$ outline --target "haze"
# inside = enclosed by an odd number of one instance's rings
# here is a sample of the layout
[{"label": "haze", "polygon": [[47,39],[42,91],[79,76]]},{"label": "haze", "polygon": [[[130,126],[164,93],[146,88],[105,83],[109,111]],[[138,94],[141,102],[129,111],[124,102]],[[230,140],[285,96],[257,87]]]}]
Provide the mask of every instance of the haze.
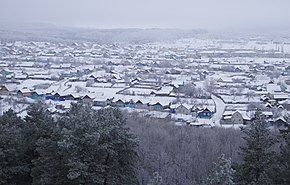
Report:
[{"label": "haze", "polygon": [[262,28],[290,28],[290,15],[288,11],[290,4],[290,0],[193,0],[100,0],[0,0],[0,22],[27,23],[27,22],[48,23],[63,26],[73,26],[95,28],[166,28],[205,29],[227,29]]}]

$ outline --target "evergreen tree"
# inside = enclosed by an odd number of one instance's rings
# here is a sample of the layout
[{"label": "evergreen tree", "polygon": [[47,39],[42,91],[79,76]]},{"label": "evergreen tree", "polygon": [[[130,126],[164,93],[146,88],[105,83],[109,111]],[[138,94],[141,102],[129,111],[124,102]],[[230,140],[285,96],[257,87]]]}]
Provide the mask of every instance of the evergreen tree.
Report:
[{"label": "evergreen tree", "polygon": [[280,130],[281,134],[280,141],[281,139],[280,148],[280,153],[277,155],[274,166],[271,170],[272,172],[272,177],[273,181],[275,184],[286,185],[290,184],[290,139],[290,126],[287,126],[289,127],[285,130]]},{"label": "evergreen tree", "polygon": [[50,137],[43,137],[39,138],[36,144],[36,150],[39,156],[31,162],[33,162],[33,167],[31,171],[31,174],[33,178],[33,184],[38,185],[36,184],[41,184],[45,185],[46,184],[63,185],[67,184],[66,181],[66,168],[63,164],[63,157],[60,153],[59,151],[57,142],[59,141],[60,135],[60,130],[58,126],[56,126],[53,132]]},{"label": "evergreen tree", "polygon": [[236,166],[236,180],[238,184],[246,184],[244,185],[253,184],[257,185],[262,184],[271,184],[269,176],[269,170],[271,166],[271,163],[273,159],[274,153],[271,149],[272,145],[274,144],[274,140],[269,130],[265,126],[265,120],[263,116],[260,112],[256,112],[254,120],[252,124],[248,128],[243,131],[245,134],[244,141],[245,139],[245,146],[241,147],[241,154],[243,161],[241,164]]},{"label": "evergreen tree", "polygon": [[99,133],[96,120],[96,116],[95,111],[91,109],[88,105],[72,104],[70,110],[64,118],[60,120],[59,124],[61,131],[61,135],[59,140],[57,144],[58,149],[62,157],[62,162],[65,168],[65,175],[63,179],[69,184],[100,184],[101,179],[100,174],[103,170],[102,166],[97,158],[100,155],[98,151],[99,149],[98,140],[99,142]]},{"label": "evergreen tree", "polygon": [[87,105],[73,104],[70,110],[64,117],[55,122],[42,104],[34,104],[29,107],[25,121],[18,117],[10,110],[0,117],[0,162],[1,166],[0,173],[0,184],[27,184],[58,185],[117,184],[138,184],[135,172],[136,168],[137,156],[135,149],[137,145],[136,139],[125,126],[125,120],[119,110],[115,109],[104,109],[96,111]]},{"label": "evergreen tree", "polygon": [[135,137],[129,133],[129,130],[124,127],[125,122],[120,111],[113,109],[107,109],[96,111],[92,109],[89,105],[72,104],[71,108],[63,118],[57,121],[56,127],[50,137],[39,139],[37,143],[37,150],[39,157],[34,161],[35,169],[33,175],[35,184],[67,184],[71,185],[88,184],[137,184],[135,172],[135,167],[137,156],[135,151],[136,143]]},{"label": "evergreen tree", "polygon": [[234,184],[233,179],[234,171],[231,165],[231,159],[226,159],[223,153],[219,158],[217,163],[215,163],[213,171],[209,177],[207,179],[205,183],[205,185],[232,185]]},{"label": "evergreen tree", "polygon": [[25,146],[23,142],[24,136],[23,138],[22,130],[23,122],[20,117],[18,117],[11,109],[6,112],[0,117],[0,184],[27,184],[27,177],[29,177],[29,169],[27,168],[27,164],[23,159],[25,150]]},{"label": "evergreen tree", "polygon": [[117,109],[108,108],[110,109],[102,109],[97,112],[98,116],[98,125],[102,131],[99,139],[99,143],[101,146],[100,151],[102,164],[104,165],[105,170],[103,174],[103,184],[137,184],[136,171],[137,154],[135,150],[137,146],[136,137],[130,133],[129,129],[124,126],[126,122],[121,112]]},{"label": "evergreen tree", "polygon": [[28,167],[30,170],[30,183],[31,183],[39,178],[39,174],[36,173],[37,166],[34,165],[34,160],[38,160],[39,156],[40,156],[38,151],[37,150],[37,143],[43,139],[44,138],[50,138],[54,127],[54,123],[53,119],[43,104],[39,102],[39,103],[34,104],[30,105],[27,109],[27,115],[24,120],[25,120],[24,129],[24,141],[26,148],[25,157],[25,161],[29,164]]}]

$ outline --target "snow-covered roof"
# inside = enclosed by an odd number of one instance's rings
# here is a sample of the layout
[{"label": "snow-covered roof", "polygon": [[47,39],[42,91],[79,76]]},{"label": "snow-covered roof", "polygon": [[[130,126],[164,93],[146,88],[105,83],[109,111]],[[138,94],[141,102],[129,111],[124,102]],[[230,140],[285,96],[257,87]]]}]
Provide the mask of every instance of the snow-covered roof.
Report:
[{"label": "snow-covered roof", "polygon": [[281,92],[281,87],[279,85],[275,84],[267,84],[267,86],[266,87],[268,92],[270,93]]},{"label": "snow-covered roof", "polygon": [[289,97],[289,95],[287,94],[275,94],[273,95],[274,99],[288,99]]},{"label": "snow-covered roof", "polygon": [[231,119],[233,114],[238,113],[241,115],[244,120],[250,120],[251,119],[246,111],[243,111],[237,110],[235,111],[225,111],[223,115],[224,117],[222,118],[227,119]]}]

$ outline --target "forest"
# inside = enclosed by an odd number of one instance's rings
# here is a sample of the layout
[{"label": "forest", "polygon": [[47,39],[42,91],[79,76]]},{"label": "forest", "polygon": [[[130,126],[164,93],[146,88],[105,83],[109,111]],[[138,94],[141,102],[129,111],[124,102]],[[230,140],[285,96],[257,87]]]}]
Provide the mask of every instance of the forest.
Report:
[{"label": "forest", "polygon": [[290,154],[290,135],[289,128],[279,129],[270,129],[266,127],[264,118],[258,111],[255,115],[255,120],[246,128],[241,130],[218,128],[198,128],[187,126],[179,126],[152,118],[141,117],[136,114],[123,112],[114,108],[106,108],[94,111],[90,105],[72,104],[70,109],[64,115],[52,116],[43,104],[37,103],[28,107],[25,118],[18,117],[16,113],[11,110],[4,112],[0,119],[0,184],[15,185],[85,185],[98,184],[103,185],[116,184],[129,185],[133,184],[152,185],[212,185],[223,184],[227,185],[236,184],[240,185],[257,184],[290,184],[289,170]]}]

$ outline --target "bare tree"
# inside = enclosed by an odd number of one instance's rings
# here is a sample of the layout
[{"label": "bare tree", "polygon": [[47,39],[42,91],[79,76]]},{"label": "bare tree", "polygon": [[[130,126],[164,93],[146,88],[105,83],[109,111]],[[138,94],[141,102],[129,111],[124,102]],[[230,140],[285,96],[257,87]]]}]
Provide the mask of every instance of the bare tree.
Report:
[{"label": "bare tree", "polygon": [[131,114],[126,116],[128,125],[137,136],[140,142],[138,149],[139,160],[138,171],[138,176],[140,184],[148,184],[152,178],[152,173],[157,172],[162,178],[161,185],[170,184],[176,184],[189,185],[200,184],[206,177],[213,167],[213,163],[223,152],[227,158],[232,158],[233,162],[237,162],[241,160],[237,152],[242,141],[242,134],[239,130],[227,129],[218,129],[196,128],[188,126],[180,127],[169,123],[165,121],[141,117],[135,114]]}]

